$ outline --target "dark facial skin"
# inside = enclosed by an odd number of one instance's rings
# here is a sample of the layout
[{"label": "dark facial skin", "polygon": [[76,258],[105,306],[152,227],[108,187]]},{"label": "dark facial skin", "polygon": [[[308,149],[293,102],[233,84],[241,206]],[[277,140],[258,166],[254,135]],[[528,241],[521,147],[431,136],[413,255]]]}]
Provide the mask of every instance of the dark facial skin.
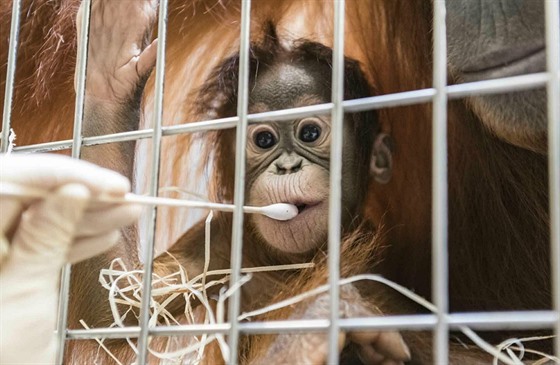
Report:
[{"label": "dark facial skin", "polygon": [[[448,61],[451,73],[458,82],[469,82],[541,72],[545,72],[544,15],[544,5],[542,1],[526,0],[503,0],[481,1],[450,0],[446,2],[447,14]],[[469,100],[475,112],[489,130],[507,142],[538,152],[546,152],[546,91],[542,89],[481,96],[473,96]]]},{"label": "dark facial skin", "polygon": [[[248,139],[248,196],[251,204],[262,205],[283,202],[297,205],[301,213],[292,220],[284,222],[275,221],[263,216],[251,217],[258,232],[268,244],[283,251],[293,253],[304,253],[315,249],[326,241],[327,232],[330,152],[330,114],[303,118],[285,122],[276,122],[250,125]],[[303,64],[278,63],[257,77],[257,83],[252,90],[249,111],[254,113],[330,102],[330,80],[320,76],[323,70]],[[343,153],[343,164],[345,168],[342,179],[343,203],[346,214],[345,221],[349,220],[356,212],[356,187],[355,174],[347,172],[354,171],[355,150],[353,143],[347,143]],[[352,122],[347,118],[344,129],[344,140],[349,141],[355,140]]]}]

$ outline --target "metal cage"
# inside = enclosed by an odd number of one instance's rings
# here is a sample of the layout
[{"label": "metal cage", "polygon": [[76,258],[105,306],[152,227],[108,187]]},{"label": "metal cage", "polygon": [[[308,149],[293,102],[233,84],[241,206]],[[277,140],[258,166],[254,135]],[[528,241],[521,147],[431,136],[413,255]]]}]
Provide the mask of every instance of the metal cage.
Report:
[{"label": "metal cage", "polygon": [[[147,229],[149,241],[145,248],[145,270],[140,325],[136,327],[81,330],[67,330],[66,325],[70,271],[70,266],[64,270],[61,288],[61,310],[59,318],[58,331],[61,346],[58,357],[58,364],[63,362],[65,339],[77,339],[138,337],[138,354],[136,364],[147,363],[147,345],[149,336],[195,335],[205,333],[227,333],[232,363],[236,362],[239,333],[272,333],[318,331],[328,331],[329,345],[329,363],[338,363],[337,341],[339,329],[430,329],[434,331],[434,343],[435,363],[447,363],[449,330],[464,326],[476,329],[553,329],[556,334],[555,343],[556,356],[560,356],[560,114],[559,1],[544,0],[546,11],[547,72],[447,86],[446,4],[444,0],[433,0],[433,84],[431,88],[354,100],[343,101],[344,38],[345,4],[343,0],[334,0],[335,11],[334,20],[333,90],[331,103],[309,107],[248,115],[248,59],[251,0],[242,0],[239,93],[237,117],[162,127],[163,92],[167,15],[167,0],[160,0],[159,11],[157,65],[155,70],[156,92],[153,128],[136,131],[81,138],[87,47],[82,47],[82,63],[78,65],[79,74],[75,113],[73,140],[55,141],[33,145],[15,147],[14,152],[43,152],[71,149],[73,158],[79,158],[81,146],[145,139],[151,139],[153,144],[152,167],[149,189],[152,196],[157,195],[161,140],[165,136],[229,127],[237,127],[236,154],[231,284],[240,280],[243,215],[246,130],[249,122],[285,119],[322,112],[332,112],[333,127],[332,156],[339,156],[342,150],[343,113],[431,102],[433,106],[432,197],[432,276],[433,298],[438,311],[431,315],[399,316],[364,319],[340,319],[337,311],[331,311],[328,320],[312,320],[240,323],[237,319],[240,309],[240,295],[235,291],[229,302],[229,323],[216,325],[159,326],[155,328],[148,326],[149,299],[151,291],[152,263],[154,255],[154,244],[156,208],[152,210]],[[449,100],[476,94],[490,94],[543,87],[547,89],[550,211],[553,309],[549,311],[457,313],[448,313],[447,208],[447,104]],[[330,308],[339,308],[339,265],[341,174],[341,159],[333,158],[331,164],[328,249],[329,259]],[[21,0],[13,0],[13,6],[2,130],[2,153],[7,149],[11,115],[20,19]],[[90,0],[84,0],[88,4],[82,27],[81,42],[87,43]]]}]

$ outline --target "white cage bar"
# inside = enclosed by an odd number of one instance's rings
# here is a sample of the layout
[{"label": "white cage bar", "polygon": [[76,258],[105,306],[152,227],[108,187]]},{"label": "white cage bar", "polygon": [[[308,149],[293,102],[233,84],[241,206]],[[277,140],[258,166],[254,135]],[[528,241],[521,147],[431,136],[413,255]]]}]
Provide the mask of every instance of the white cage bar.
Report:
[{"label": "white cage bar", "polygon": [[[62,340],[57,362],[62,363],[65,341],[99,338],[138,338],[138,364],[147,363],[149,336],[199,335],[205,333],[229,334],[230,363],[237,363],[237,346],[240,334],[326,332],[329,339],[329,364],[338,362],[338,331],[342,329],[433,330],[436,363],[447,363],[449,331],[465,326],[475,330],[553,329],[555,333],[555,356],[560,357],[560,53],[559,2],[552,0],[545,0],[547,72],[447,86],[445,11],[445,0],[433,1],[434,11],[433,87],[424,89],[353,100],[343,100],[344,40],[344,1],[334,0],[334,39],[332,91],[332,102],[319,105],[248,115],[248,62],[250,39],[250,0],[243,0],[241,15],[238,117],[162,127],[163,95],[167,15],[167,0],[160,0],[156,76],[155,109],[153,127],[149,129],[82,138],[82,126],[90,0],[85,0],[87,5],[81,32],[80,63],[78,67],[78,78],[73,139],[16,147],[13,152],[24,153],[48,152],[71,149],[73,158],[79,158],[81,147],[117,142],[152,139],[152,165],[149,194],[157,196],[161,141],[164,137],[209,130],[237,127],[236,162],[230,286],[234,286],[241,280],[241,257],[243,238],[243,220],[246,130],[249,123],[283,120],[320,113],[332,113],[333,127],[332,156],[342,155],[342,126],[344,113],[432,102],[433,108],[433,152],[432,201],[433,262],[432,273],[433,297],[438,309],[437,314],[344,319],[338,318],[339,292],[340,195],[341,159],[331,158],[331,197],[329,207],[329,254],[330,315],[328,320],[303,320],[245,323],[238,320],[240,309],[240,292],[234,289],[229,302],[229,323],[208,325],[161,326],[152,329],[148,325],[157,207],[153,208],[148,227],[148,243],[145,248],[145,274],[143,278],[143,297],[140,314],[140,326],[121,328],[102,328],[86,330],[66,330],[70,266],[64,270],[61,291],[58,336]],[[544,86],[547,90],[549,177],[550,194],[551,268],[553,308],[549,311],[448,313],[447,224],[447,101],[473,95],[492,94],[540,88]],[[7,152],[15,73],[21,0],[13,0],[13,6],[2,127],[2,152]]]},{"label": "white cage bar", "polygon": [[[89,26],[91,7],[91,0],[84,0],[84,15],[80,31],[80,46],[78,50],[76,90],[72,147],[71,152],[72,158],[79,159],[81,155],[82,141],[82,129],[84,113],[84,106],[87,68],[89,31]],[[61,277],[57,331],[59,341],[57,355],[57,363],[62,363],[64,359],[65,341],[65,336],[67,325],[69,294],[70,292],[71,264],[66,264],[62,271]]]},{"label": "white cage bar", "polygon": [[[527,330],[550,329],[557,323],[560,317],[556,311],[515,311],[511,312],[450,313],[446,321],[451,329],[457,329],[461,326],[466,326],[475,330],[492,330],[496,329],[511,330]],[[374,329],[385,330],[427,330],[434,329],[438,320],[437,316],[432,314],[426,315],[425,314],[361,318],[339,319],[339,329],[366,330]],[[282,332],[296,333],[315,332],[328,330],[331,321],[324,319],[286,320],[270,322],[249,322],[239,323],[239,331],[248,334],[274,334]],[[230,323],[222,324],[200,324],[169,326],[161,326],[151,329],[151,334],[155,336],[166,336],[199,335],[206,333],[220,333],[227,334],[231,328]],[[73,330],[68,330],[68,339],[89,339],[98,337],[109,338],[134,338],[139,336],[140,330],[139,325],[123,328],[108,328]]]},{"label": "white cage bar", "polygon": [[331,113],[332,126],[330,160],[329,208],[328,247],[330,255],[328,256],[329,284],[329,314],[330,324],[328,332],[328,363],[335,364],[339,362],[338,344],[339,330],[339,291],[340,269],[340,253],[341,231],[340,227],[341,217],[341,199],[342,163],[341,158],[333,158],[333,156],[342,156],[344,112],[342,105],[344,97],[344,30],[345,0],[334,0],[334,36],[332,70],[332,82],[331,101],[333,105]]},{"label": "white cage bar", "polygon": [[434,362],[439,365],[448,362],[448,351],[449,331],[447,322],[448,310],[448,251],[447,247],[448,227],[448,200],[447,183],[448,179],[447,158],[447,94],[445,88],[447,84],[447,52],[446,29],[446,15],[445,0],[435,0],[433,5],[433,86],[435,93],[432,103],[432,113],[433,118],[432,125],[432,295],[437,311],[437,323],[434,334]]},{"label": "white cage bar", "polygon": [[19,37],[21,5],[21,0],[13,0],[12,5],[12,14],[10,30],[10,37],[8,58],[6,83],[5,88],[5,95],[3,109],[1,144],[1,152],[4,153],[8,151],[12,105],[17,56],[17,49]]},{"label": "white cage bar", "polygon": [[[560,8],[559,1],[545,0],[546,47],[546,63],[549,76],[547,87],[548,134],[549,182],[550,218],[551,262],[551,277],[553,309],[560,314]],[[560,318],[555,324],[554,330],[556,336],[554,341],[556,357],[560,358]]]},{"label": "white cage bar", "polygon": [[[165,73],[165,50],[167,35],[168,0],[159,0],[158,34],[157,55],[155,73],[155,102],[154,114],[152,124],[152,147],[151,174],[149,184],[149,196],[157,196],[159,187],[159,178],[162,132],[163,105]],[[151,301],[152,277],[156,226],[158,207],[154,206],[151,210],[151,216],[146,229],[148,240],[144,248],[144,273],[142,283],[142,288],[143,292],[141,304],[139,321],[141,328],[140,334],[138,340],[138,353],[137,364],[146,364],[148,357],[148,338],[150,334],[149,321],[149,312]]]},{"label": "white cage bar", "polygon": [[[239,76],[237,108],[238,122],[236,126],[236,141],[235,150],[236,154],[235,167],[234,204],[231,253],[231,263],[230,290],[238,285],[241,279],[242,254],[243,242],[243,223],[244,219],[242,207],[245,200],[245,163],[247,138],[249,90],[250,22],[251,0],[242,0],[239,55]],[[240,312],[241,295],[240,290],[233,290],[229,299],[228,318],[231,324],[228,337],[229,354],[225,354],[225,363],[237,364],[239,334],[239,325],[238,316]]]},{"label": "white cage bar", "polygon": [[[474,95],[480,95],[497,94],[514,90],[518,91],[539,88],[547,85],[549,78],[548,74],[543,72],[490,80],[473,82],[446,86],[448,100],[455,100]],[[343,101],[342,105],[345,113],[419,104],[430,102],[435,94],[435,89],[430,88],[416,90]],[[246,115],[250,124],[274,120],[282,121],[330,112],[333,107],[332,103],[315,105]],[[212,130],[234,128],[238,122],[237,116],[197,122],[192,122],[162,127],[162,136],[168,136]],[[122,132],[112,134],[86,137],[82,139],[82,146],[91,146],[110,143],[139,140],[151,138],[154,129],[148,128],[141,130]],[[25,153],[40,153],[71,149],[73,140],[59,140],[61,141],[48,142],[14,147],[14,152]]]}]

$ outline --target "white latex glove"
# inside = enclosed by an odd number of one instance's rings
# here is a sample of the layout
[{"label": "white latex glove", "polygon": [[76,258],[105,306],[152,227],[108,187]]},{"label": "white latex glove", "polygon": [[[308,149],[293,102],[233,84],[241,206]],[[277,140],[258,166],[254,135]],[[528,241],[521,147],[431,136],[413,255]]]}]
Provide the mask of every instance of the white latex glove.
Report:
[{"label": "white latex glove", "polygon": [[0,227],[6,253],[0,265],[0,364],[38,364],[53,363],[56,352],[56,340],[54,333],[57,309],[59,278],[60,270],[66,262],[74,262],[94,256],[109,248],[116,243],[119,237],[119,228],[132,223],[138,218],[141,208],[130,204],[91,203],[90,198],[101,193],[122,197],[131,188],[128,180],[115,172],[84,162],[57,155],[44,155],[22,156],[0,156],[0,180],[51,191],[46,198],[25,203],[22,199],[0,197]]}]

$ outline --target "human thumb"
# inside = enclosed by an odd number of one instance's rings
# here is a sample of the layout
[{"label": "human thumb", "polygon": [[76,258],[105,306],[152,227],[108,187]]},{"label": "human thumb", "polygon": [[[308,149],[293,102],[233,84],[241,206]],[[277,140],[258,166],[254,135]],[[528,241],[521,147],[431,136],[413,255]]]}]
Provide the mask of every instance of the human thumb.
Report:
[{"label": "human thumb", "polygon": [[18,257],[18,262],[43,263],[57,269],[63,264],[68,250],[74,238],[74,234],[88,204],[90,195],[89,191],[84,185],[72,183],[61,186],[42,200],[30,206],[28,210],[23,214],[19,225],[13,238],[11,255]]}]

